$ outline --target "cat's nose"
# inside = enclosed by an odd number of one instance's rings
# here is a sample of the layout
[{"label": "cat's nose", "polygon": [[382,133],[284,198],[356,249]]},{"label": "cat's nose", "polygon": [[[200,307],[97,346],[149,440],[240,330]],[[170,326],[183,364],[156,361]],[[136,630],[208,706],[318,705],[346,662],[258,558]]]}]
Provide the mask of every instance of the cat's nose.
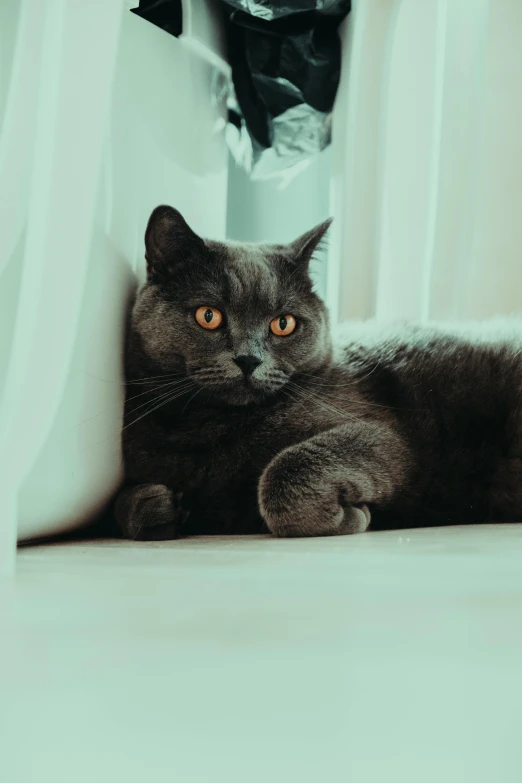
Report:
[{"label": "cat's nose", "polygon": [[261,359],[253,355],[241,355],[234,358],[233,360],[236,364],[241,370],[245,376],[252,374],[255,369],[262,363]]}]

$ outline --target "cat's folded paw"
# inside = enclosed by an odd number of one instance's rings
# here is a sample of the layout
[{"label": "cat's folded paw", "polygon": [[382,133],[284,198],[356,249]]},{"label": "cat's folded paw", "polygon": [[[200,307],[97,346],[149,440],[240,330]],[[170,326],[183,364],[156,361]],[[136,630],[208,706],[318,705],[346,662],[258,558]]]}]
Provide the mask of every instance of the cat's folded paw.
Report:
[{"label": "cat's folded paw", "polygon": [[348,482],[341,482],[325,470],[313,453],[308,452],[301,444],[285,450],[272,461],[265,470],[260,480],[258,494],[260,510],[265,522],[272,533],[279,537],[330,536],[364,532],[368,529],[371,519],[368,506],[360,501]]},{"label": "cat's folded paw", "polygon": [[115,514],[118,525],[124,537],[134,540],[149,541],[171,540],[179,537],[181,526],[188,516],[188,512],[181,506],[182,493],[175,493],[165,485],[157,484],[143,484],[138,486],[124,488],[118,496],[115,507]]}]

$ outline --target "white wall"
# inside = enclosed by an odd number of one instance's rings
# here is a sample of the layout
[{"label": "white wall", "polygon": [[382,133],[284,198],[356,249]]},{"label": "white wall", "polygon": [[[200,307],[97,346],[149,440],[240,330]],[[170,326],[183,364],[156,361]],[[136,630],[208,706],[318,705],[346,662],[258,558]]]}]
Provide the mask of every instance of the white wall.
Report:
[{"label": "white wall", "polygon": [[[230,157],[228,199],[227,234],[229,238],[239,241],[289,242],[312,227],[330,216],[331,148],[327,149],[311,161],[309,167],[302,172],[283,190],[278,190],[276,180],[251,181],[246,173]],[[326,292],[326,253],[321,253],[311,267],[317,292],[324,297]]]}]

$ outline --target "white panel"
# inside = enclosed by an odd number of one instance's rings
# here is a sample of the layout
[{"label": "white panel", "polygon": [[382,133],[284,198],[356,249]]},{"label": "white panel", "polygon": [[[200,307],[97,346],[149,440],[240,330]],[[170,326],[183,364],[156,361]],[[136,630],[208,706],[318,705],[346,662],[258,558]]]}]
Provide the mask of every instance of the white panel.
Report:
[{"label": "white panel", "polygon": [[[28,12],[45,9],[45,24],[41,31],[43,57],[36,90],[38,121],[32,125],[37,152],[30,173],[30,199],[23,216],[28,230],[12,248],[0,284],[13,306],[1,312],[0,377],[6,374],[7,355],[13,338],[0,414],[0,465],[4,482],[0,512],[0,570],[12,568],[13,542],[17,526],[20,538],[57,532],[80,525],[107,502],[121,478],[122,348],[127,301],[135,285],[133,270],[144,276],[143,236],[149,212],[159,203],[170,203],[182,210],[195,229],[208,236],[224,237],[226,217],[227,160],[223,129],[224,68],[216,68],[211,57],[201,57],[187,41],[178,40],[126,10],[119,38],[123,5],[97,0],[85,4],[84,0],[25,0]],[[29,93],[23,89],[14,94],[13,111],[20,111]],[[28,52],[28,36],[17,41],[18,50]],[[20,152],[12,133],[8,140],[15,155]],[[0,182],[2,204],[8,194],[4,182]],[[0,148],[7,138],[2,132]]]},{"label": "white panel", "polygon": [[[12,542],[16,534],[16,501],[20,483],[50,433],[67,377],[78,319],[79,308],[88,264],[89,246],[106,116],[109,104],[121,8],[112,5],[88,7],[79,0],[48,0],[42,32],[42,63],[36,111],[36,135],[27,212],[28,222],[18,307],[0,414],[0,468],[5,485],[1,500],[7,506],[0,515],[0,552],[5,559],[12,551]],[[29,40],[19,39],[16,44],[26,52]],[[92,39],[97,42],[95,63],[92,53]],[[60,516],[65,509],[58,503],[56,510]],[[28,8],[35,12],[34,2]],[[56,464],[55,471],[65,466]]]}]

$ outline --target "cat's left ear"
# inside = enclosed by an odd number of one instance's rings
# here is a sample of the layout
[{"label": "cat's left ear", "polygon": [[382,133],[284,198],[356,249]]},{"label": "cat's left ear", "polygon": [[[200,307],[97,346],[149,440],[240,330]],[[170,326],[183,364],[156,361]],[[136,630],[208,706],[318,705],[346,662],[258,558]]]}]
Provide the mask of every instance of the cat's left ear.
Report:
[{"label": "cat's left ear", "polygon": [[314,253],[317,249],[329,228],[332,222],[333,218],[329,218],[304,234],[290,244],[291,253],[294,258],[303,268],[307,268]]}]

